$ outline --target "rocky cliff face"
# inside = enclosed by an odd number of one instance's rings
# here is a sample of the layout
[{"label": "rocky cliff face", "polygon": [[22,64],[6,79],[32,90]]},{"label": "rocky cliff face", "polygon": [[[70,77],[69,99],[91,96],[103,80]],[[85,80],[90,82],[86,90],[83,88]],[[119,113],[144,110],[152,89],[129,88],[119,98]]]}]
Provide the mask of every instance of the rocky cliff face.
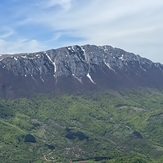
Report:
[{"label": "rocky cliff face", "polygon": [[101,91],[102,90],[111,88],[112,89],[128,88],[139,87],[145,87],[162,88],[163,78],[163,65],[158,63],[154,63],[149,60],[125,51],[121,49],[110,47],[112,46],[97,46],[93,45],[77,46],[78,45],[55,49],[42,52],[32,53],[26,54],[4,55],[0,56],[0,97],[12,97],[25,96],[31,95],[35,93],[54,92],[74,91],[97,90]]}]

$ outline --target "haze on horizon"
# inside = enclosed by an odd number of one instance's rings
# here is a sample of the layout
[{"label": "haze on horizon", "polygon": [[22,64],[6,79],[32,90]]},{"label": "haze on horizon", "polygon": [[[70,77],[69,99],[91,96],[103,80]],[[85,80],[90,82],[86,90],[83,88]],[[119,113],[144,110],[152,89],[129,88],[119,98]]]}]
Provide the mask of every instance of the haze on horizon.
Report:
[{"label": "haze on horizon", "polygon": [[0,7],[0,54],[40,51],[70,45],[82,45],[86,44],[105,45],[112,45],[110,46],[121,48],[125,50],[142,56],[150,59],[155,62],[159,62],[163,63],[163,0],[139,0],[135,1],[127,0],[30,0],[26,1],[18,0],[6,0],[1,2]]}]

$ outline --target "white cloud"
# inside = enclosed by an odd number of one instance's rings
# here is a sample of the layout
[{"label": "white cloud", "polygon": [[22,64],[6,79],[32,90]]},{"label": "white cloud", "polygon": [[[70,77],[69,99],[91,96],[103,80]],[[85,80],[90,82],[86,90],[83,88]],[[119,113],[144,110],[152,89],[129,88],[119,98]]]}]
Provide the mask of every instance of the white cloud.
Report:
[{"label": "white cloud", "polygon": [[43,44],[36,40],[30,40],[22,39],[14,41],[8,41],[1,39],[0,40],[0,50],[1,54],[12,54],[25,52],[29,53],[30,52],[35,52],[40,51],[40,50],[45,48],[45,46]]},{"label": "white cloud", "polygon": [[44,0],[43,4],[43,8],[49,8],[57,6],[60,6],[63,10],[67,11],[71,8],[73,0],[49,0],[45,2]]},{"label": "white cloud", "polygon": [[[154,24],[159,22],[160,27],[160,19],[155,23],[155,16],[158,16],[158,14],[152,17],[151,16],[154,11],[163,4],[163,2],[159,1],[152,2],[146,0],[142,1],[138,0],[139,1],[131,1],[127,0],[123,1],[115,1],[111,3],[107,0],[95,1],[96,3],[92,1],[88,0],[87,5],[79,6],[75,3],[71,10],[65,14],[66,13],[61,13],[57,14],[54,9],[54,12],[50,12],[50,16],[46,13],[42,13],[41,16],[36,14],[33,20],[37,23],[45,24],[50,27],[58,30],[74,30],[79,36],[81,32],[82,36],[85,33],[84,37],[92,37],[94,30],[97,34],[104,31],[108,32],[111,30],[115,29],[114,33],[119,32],[115,30],[121,29],[125,31],[132,32],[130,30],[134,31],[133,29],[141,31],[150,26]],[[54,1],[56,5],[56,3],[61,1]],[[157,23],[155,26],[157,27]]]},{"label": "white cloud", "polygon": [[[19,12],[21,16],[22,12],[25,19],[24,19],[18,23],[14,27],[20,26],[25,24],[27,26],[32,26],[33,24],[42,26],[46,26],[49,30],[53,32],[51,35],[51,40],[44,40],[44,43],[40,42],[43,42],[33,38],[27,38],[28,42],[15,41],[21,45],[19,46],[14,44],[13,48],[10,48],[10,51],[28,51],[28,46],[35,51],[37,50],[41,50],[44,48],[54,48],[53,45],[65,46],[69,44],[95,44],[99,45],[108,44],[128,50],[134,52],[151,59],[155,61],[159,61],[163,63],[163,49],[162,47],[163,41],[161,36],[163,36],[163,24],[161,20],[163,20],[163,0],[139,0],[135,1],[127,0],[84,0],[49,0],[47,1],[43,0],[39,0],[36,7],[34,3],[35,8],[28,7],[24,10],[23,6]],[[85,38],[82,40],[76,41],[59,39],[67,35],[78,38]],[[5,34],[0,36],[1,40],[5,38]],[[10,34],[9,32],[6,34],[7,38]],[[0,47],[0,51],[2,48],[2,41]],[[10,41],[5,43],[10,45]],[[44,45],[42,48],[42,44]],[[26,46],[23,48],[22,46]]]},{"label": "white cloud", "polygon": [[4,39],[9,37],[12,36],[15,32],[11,29],[7,29],[0,31],[0,39]]}]

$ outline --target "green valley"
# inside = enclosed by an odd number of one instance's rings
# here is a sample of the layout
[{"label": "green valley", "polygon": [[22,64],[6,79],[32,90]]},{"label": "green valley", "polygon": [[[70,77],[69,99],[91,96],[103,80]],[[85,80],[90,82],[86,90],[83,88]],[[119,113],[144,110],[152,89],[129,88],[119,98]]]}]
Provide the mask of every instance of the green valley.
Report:
[{"label": "green valley", "polygon": [[0,160],[4,163],[30,163],[59,162],[68,163],[72,161],[73,163],[81,162],[94,163],[92,162],[111,163],[159,163],[163,162],[163,92],[159,90],[149,89],[143,89],[136,90],[125,90],[117,91],[109,90],[105,92],[80,94],[48,95],[39,95],[31,98],[5,99],[0,99]]}]

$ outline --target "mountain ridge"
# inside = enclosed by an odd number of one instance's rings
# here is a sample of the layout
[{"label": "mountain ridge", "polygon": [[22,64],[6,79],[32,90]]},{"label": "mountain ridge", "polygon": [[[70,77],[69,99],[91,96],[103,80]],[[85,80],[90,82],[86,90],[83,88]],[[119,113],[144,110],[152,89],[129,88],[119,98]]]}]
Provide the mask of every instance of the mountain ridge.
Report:
[{"label": "mountain ridge", "polygon": [[29,95],[35,92],[42,93],[52,91],[52,92],[59,91],[75,91],[92,90],[115,89],[130,87],[147,87],[162,88],[163,76],[163,65],[160,63],[155,63],[150,60],[128,52],[118,48],[114,48],[108,45],[102,46],[91,45],[87,44],[89,45],[79,46],[77,45],[71,46],[39,52],[31,53],[23,53],[12,55],[4,55],[0,56],[0,88],[1,92],[0,96],[5,97],[10,97]]}]

